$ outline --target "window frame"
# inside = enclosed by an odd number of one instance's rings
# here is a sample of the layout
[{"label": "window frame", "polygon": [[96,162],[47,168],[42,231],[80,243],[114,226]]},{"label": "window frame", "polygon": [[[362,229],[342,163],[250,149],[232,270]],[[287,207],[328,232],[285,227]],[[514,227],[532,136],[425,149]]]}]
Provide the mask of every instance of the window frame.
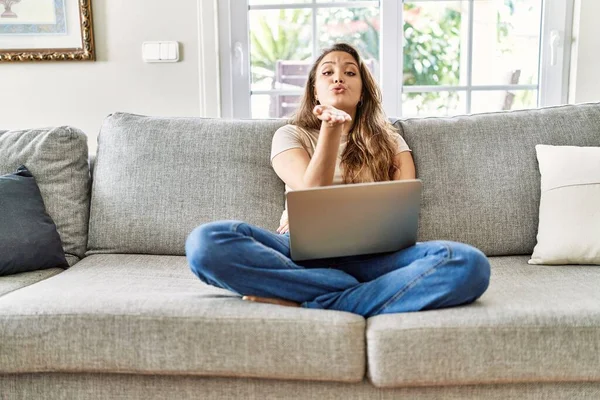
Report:
[{"label": "window frame", "polygon": [[[314,9],[328,7],[351,7],[371,6],[378,3],[381,8],[381,32],[380,55],[381,75],[380,86],[382,90],[384,110],[389,117],[402,117],[402,97],[404,93],[446,91],[466,93],[466,114],[471,113],[471,97],[473,92],[487,90],[537,90],[537,103],[539,107],[566,104],[568,99],[570,58],[574,4],[575,0],[542,0],[542,14],[540,40],[538,82],[533,84],[472,85],[473,29],[473,12],[475,0],[468,0],[469,12],[466,85],[432,86],[403,86],[402,24],[396,23],[403,20],[403,11],[405,0],[400,1],[396,0],[329,2],[318,3],[314,0],[310,3],[278,4],[249,6],[247,0],[244,6],[240,6],[240,0],[216,0],[218,17],[221,116],[225,118],[252,118],[251,105],[251,95],[267,94],[298,95],[302,92],[285,90],[251,90],[249,24],[248,19],[250,10],[285,9]],[[312,12],[313,38],[317,27],[316,12]],[[313,59],[318,55],[317,41],[313,39],[312,49]],[[420,2],[438,2],[444,0],[412,0]]]}]

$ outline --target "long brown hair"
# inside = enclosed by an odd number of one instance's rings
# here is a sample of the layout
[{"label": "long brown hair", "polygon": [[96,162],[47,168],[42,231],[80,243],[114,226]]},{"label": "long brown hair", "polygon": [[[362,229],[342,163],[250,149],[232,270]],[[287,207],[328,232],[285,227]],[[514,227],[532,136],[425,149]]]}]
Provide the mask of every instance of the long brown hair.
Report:
[{"label": "long brown hair", "polygon": [[348,142],[341,158],[344,183],[357,183],[371,181],[385,181],[392,180],[396,169],[393,163],[396,146],[395,137],[398,133],[391,123],[386,118],[382,107],[381,92],[372,75],[365,65],[354,47],[345,43],[337,43],[323,51],[311,67],[303,97],[297,112],[291,119],[290,123],[306,129],[320,129],[321,121],[313,114],[313,110],[317,103],[315,95],[316,70],[323,58],[330,52],[341,51],[350,54],[358,64],[362,83],[362,101],[358,105],[352,127],[348,135]]}]

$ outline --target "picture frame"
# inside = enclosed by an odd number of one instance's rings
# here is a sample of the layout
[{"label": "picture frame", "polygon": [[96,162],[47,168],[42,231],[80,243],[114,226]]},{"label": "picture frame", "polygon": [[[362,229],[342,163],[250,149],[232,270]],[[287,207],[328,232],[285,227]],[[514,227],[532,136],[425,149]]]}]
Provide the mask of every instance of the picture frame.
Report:
[{"label": "picture frame", "polygon": [[0,62],[47,61],[95,61],[95,51],[93,29],[91,0],[0,0]]}]

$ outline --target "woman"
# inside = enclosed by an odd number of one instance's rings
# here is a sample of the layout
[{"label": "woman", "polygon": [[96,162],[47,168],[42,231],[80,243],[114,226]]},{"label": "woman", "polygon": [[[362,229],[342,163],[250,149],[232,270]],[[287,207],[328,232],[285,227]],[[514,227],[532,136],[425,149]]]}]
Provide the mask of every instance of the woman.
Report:
[{"label": "woman", "polygon": [[[348,311],[368,317],[388,313],[407,312],[447,307],[473,302],[484,293],[489,284],[490,268],[487,258],[480,250],[465,244],[447,241],[418,242],[413,246],[396,252],[294,262],[290,258],[287,215],[284,211],[277,234],[240,221],[220,221],[201,225],[190,234],[186,243],[186,252],[191,269],[203,282],[239,293],[246,300],[309,308]],[[380,90],[354,48],[346,44],[337,44],[323,52],[311,68],[301,105],[291,124],[280,128],[273,137],[271,159],[274,170],[290,190],[337,184],[408,179],[415,179],[415,168],[408,146],[385,117],[382,108]]]}]

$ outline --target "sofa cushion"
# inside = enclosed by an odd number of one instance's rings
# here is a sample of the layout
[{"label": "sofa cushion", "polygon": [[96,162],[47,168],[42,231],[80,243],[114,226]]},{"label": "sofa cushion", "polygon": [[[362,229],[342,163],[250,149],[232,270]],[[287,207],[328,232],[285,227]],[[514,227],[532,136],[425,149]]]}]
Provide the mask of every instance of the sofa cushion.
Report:
[{"label": "sofa cushion", "polygon": [[419,240],[455,240],[476,246],[488,255],[504,255],[531,254],[536,243],[540,194],[540,179],[535,148],[537,144],[583,146],[600,146],[600,102],[523,111],[504,112],[445,118],[429,118],[401,120],[396,123],[412,151],[417,171],[417,177],[423,180],[423,197],[419,228]]},{"label": "sofa cushion", "polygon": [[236,376],[334,381],[361,381],[365,372],[365,319],[349,313],[278,306],[247,302],[230,292],[205,285],[189,270],[185,257],[140,255],[95,255],[86,258],[66,271],[47,280],[0,297],[0,373],[16,373],[49,371]]},{"label": "sofa cushion", "polygon": [[85,255],[87,239],[89,208],[89,195],[90,179],[87,159],[88,155],[87,138],[85,134],[77,129],[69,127],[50,128],[0,132],[0,175],[12,172],[20,165],[24,164],[36,178],[47,212],[55,223],[62,242],[67,261],[72,265]]},{"label": "sofa cushion", "polygon": [[239,219],[272,230],[276,229],[284,204],[284,185],[270,166],[269,157],[272,137],[277,128],[285,124],[284,120],[253,121],[194,118],[169,118],[147,117],[121,113],[117,113],[108,117],[104,122],[99,135],[97,156],[94,169],[91,209],[88,254],[105,253],[137,253],[175,255],[185,255],[184,246],[187,235],[199,224],[222,219]]},{"label": "sofa cushion", "polygon": [[0,214],[1,218],[0,229],[0,275],[7,275],[57,267],[64,268],[68,267],[61,241],[54,223],[46,211],[39,189],[33,176],[26,166],[20,166],[15,173],[0,176]]},{"label": "sofa cushion", "polygon": [[33,284],[40,281],[44,280],[65,270],[61,268],[51,268],[49,269],[27,272],[6,276],[0,277],[0,296],[1,296],[16,290]]},{"label": "sofa cushion", "polygon": [[488,291],[474,303],[459,307],[411,313],[383,315],[370,318],[367,322],[368,374],[375,386],[392,387],[422,385],[458,385],[517,382],[568,381],[600,381],[600,290],[600,268],[593,266],[551,266],[527,265],[528,256],[491,257],[492,277]]}]

